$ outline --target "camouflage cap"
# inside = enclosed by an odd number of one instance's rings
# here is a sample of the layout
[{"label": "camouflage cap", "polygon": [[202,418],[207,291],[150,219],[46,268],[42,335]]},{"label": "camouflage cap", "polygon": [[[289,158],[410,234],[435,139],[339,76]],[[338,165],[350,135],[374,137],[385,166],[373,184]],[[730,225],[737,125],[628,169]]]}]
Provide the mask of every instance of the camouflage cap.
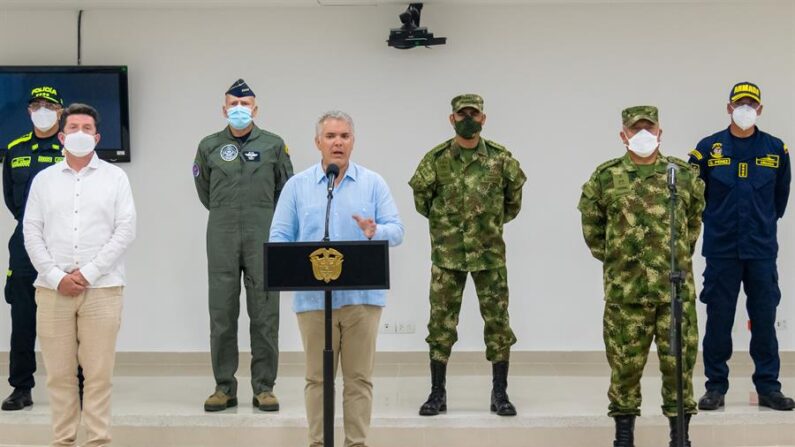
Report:
[{"label": "camouflage cap", "polygon": [[745,81],[735,84],[732,88],[730,92],[729,98],[730,102],[734,102],[744,97],[748,97],[754,100],[759,103],[761,103],[761,92],[758,86],[750,82]]},{"label": "camouflage cap", "polygon": [[645,105],[643,106],[635,106],[624,109],[621,114],[622,118],[622,122],[625,127],[629,127],[641,120],[646,120],[656,124],[659,122],[658,113],[658,109],[654,106]]},{"label": "camouflage cap", "polygon": [[474,94],[462,94],[453,98],[451,102],[453,112],[457,112],[464,108],[469,107],[473,108],[481,112],[483,111],[483,99],[480,95]]},{"label": "camouflage cap", "polygon": [[45,100],[54,104],[63,105],[63,100],[60,96],[55,88],[50,86],[39,86],[32,89],[30,93],[29,101],[27,102],[31,103],[40,99]]}]

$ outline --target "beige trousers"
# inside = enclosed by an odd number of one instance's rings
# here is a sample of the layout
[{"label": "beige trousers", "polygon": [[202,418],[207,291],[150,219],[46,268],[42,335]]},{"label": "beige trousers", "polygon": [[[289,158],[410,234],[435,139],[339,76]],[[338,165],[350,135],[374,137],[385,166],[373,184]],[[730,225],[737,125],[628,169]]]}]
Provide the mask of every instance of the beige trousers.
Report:
[{"label": "beige trousers", "polygon": [[41,288],[36,289],[37,315],[37,332],[47,373],[47,387],[52,413],[53,447],[75,447],[81,418],[77,378],[75,374],[79,363],[82,367],[85,379],[82,418],[86,426],[87,438],[83,447],[97,447],[110,445],[111,439],[109,431],[111,416],[111,380],[114,368],[116,339],[120,325],[122,305],[122,287],[92,288],[75,297],[63,296],[53,289]]},{"label": "beige trousers", "polygon": [[[345,437],[344,447],[364,446],[369,429],[372,406],[372,381],[377,333],[382,308],[377,306],[361,305],[349,305],[333,311],[332,320],[332,345],[334,353],[334,370],[335,378],[338,364],[342,364],[343,382],[343,414]],[[309,441],[311,447],[323,446],[323,351],[325,346],[324,329],[324,311],[311,311],[297,314],[300,331],[306,356],[306,372],[305,403],[309,429]]]}]

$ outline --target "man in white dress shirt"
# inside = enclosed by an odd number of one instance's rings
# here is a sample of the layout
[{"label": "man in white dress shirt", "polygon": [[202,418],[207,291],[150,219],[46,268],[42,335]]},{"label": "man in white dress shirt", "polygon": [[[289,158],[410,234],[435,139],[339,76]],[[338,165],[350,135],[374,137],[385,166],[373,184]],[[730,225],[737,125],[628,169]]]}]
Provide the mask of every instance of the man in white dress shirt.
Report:
[{"label": "man in white dress shirt", "polygon": [[72,104],[63,112],[59,139],[64,147],[65,160],[42,171],[32,182],[23,222],[25,247],[38,274],[36,281],[37,323],[40,345],[47,372],[47,388],[52,411],[53,447],[75,447],[81,418],[77,378],[74,373],[79,363],[83,368],[85,379],[82,419],[85,423],[87,435],[84,447],[106,446],[110,444],[111,382],[115,358],[115,345],[121,318],[122,292],[125,282],[123,255],[135,236],[136,215],[130,186],[126,174],[119,168],[99,159],[93,150],[101,138],[97,128],[99,117],[95,109],[83,104]]}]

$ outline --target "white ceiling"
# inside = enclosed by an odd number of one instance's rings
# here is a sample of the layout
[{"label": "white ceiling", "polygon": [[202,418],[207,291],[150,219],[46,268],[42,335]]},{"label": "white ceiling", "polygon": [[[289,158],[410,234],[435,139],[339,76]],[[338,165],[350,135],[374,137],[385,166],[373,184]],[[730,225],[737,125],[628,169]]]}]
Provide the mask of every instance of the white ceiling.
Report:
[{"label": "white ceiling", "polygon": [[[0,0],[0,9],[99,9],[122,8],[223,8],[246,7],[307,7],[330,6],[366,6],[389,5],[407,5],[411,1],[401,0]],[[466,5],[521,5],[544,4],[566,4],[655,3],[754,3],[754,0],[425,0],[426,5],[438,4],[451,5],[459,4]]]}]

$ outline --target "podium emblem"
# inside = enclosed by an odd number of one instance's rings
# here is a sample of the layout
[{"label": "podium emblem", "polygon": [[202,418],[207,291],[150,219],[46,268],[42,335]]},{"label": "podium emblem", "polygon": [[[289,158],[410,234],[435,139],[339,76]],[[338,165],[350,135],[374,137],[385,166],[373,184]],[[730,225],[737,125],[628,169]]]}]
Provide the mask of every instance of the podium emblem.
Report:
[{"label": "podium emblem", "polygon": [[319,248],[311,253],[309,256],[312,266],[313,272],[315,279],[328,283],[339,278],[342,272],[343,254],[332,248]]}]

